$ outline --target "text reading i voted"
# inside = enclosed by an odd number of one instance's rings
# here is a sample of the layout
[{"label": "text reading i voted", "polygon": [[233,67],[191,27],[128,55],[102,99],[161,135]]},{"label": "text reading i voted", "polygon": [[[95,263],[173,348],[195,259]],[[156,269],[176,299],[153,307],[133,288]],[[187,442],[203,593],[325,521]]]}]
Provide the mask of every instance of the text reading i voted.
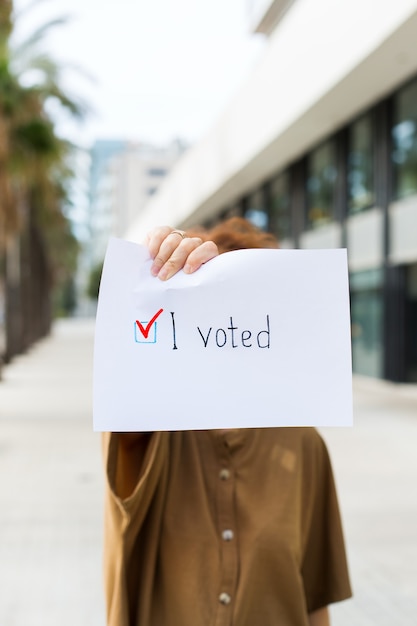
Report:
[{"label": "text reading i voted", "polygon": [[[197,344],[202,348],[240,348],[271,349],[271,330],[270,317],[267,313],[262,328],[248,327],[239,323],[230,315],[222,326],[202,324],[194,326],[191,331],[195,336]],[[135,342],[139,344],[155,344],[161,340],[158,335],[158,323],[164,313],[164,309],[159,309],[151,318],[146,321],[135,320],[134,329]],[[177,350],[181,347],[181,338],[178,333],[175,312],[169,312],[172,335],[172,349]]]}]

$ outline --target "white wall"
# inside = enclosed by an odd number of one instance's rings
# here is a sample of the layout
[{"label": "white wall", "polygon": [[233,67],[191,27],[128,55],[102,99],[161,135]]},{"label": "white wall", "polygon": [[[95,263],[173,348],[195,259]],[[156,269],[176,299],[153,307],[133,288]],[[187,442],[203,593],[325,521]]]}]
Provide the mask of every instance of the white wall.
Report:
[{"label": "white wall", "polygon": [[389,260],[393,263],[412,263],[417,261],[417,195],[394,203],[389,208],[390,230],[389,253]]},{"label": "white wall", "polygon": [[300,247],[306,249],[326,249],[339,248],[342,246],[341,227],[338,223],[332,223],[320,227],[320,228],[303,233],[300,238]]},{"label": "white wall", "polygon": [[351,271],[360,271],[366,269],[372,269],[381,267],[383,262],[384,255],[383,244],[384,221],[382,209],[374,208],[363,213],[348,218],[347,223],[347,245],[349,252],[349,266]]}]

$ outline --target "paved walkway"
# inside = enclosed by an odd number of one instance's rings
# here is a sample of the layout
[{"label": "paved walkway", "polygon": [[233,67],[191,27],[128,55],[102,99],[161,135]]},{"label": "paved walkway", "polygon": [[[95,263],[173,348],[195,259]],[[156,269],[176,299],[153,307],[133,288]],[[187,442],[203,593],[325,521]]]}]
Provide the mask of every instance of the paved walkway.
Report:
[{"label": "paved walkway", "polygon": [[[0,626],[104,626],[101,561],[102,525],[102,479],[99,435],[92,432],[91,399],[93,321],[73,320],[57,323],[52,336],[6,367],[0,391]],[[355,380],[355,427],[351,429],[321,429],[330,449],[339,491],[355,598],[332,608],[332,626],[415,626],[417,621],[417,388],[396,387],[383,383]]]},{"label": "paved walkway", "polygon": [[417,390],[415,386],[407,387],[367,381],[354,380],[354,404],[355,426],[350,429],[321,429],[330,449],[336,476],[344,523],[354,594],[354,599],[331,608],[335,626],[417,626]]},{"label": "paved walkway", "polygon": [[28,354],[17,358],[4,371],[4,379],[0,386],[0,626],[104,626],[101,557],[102,531],[102,483],[99,435],[92,432],[91,406],[93,322],[76,321],[58,323],[52,336],[36,345]]}]

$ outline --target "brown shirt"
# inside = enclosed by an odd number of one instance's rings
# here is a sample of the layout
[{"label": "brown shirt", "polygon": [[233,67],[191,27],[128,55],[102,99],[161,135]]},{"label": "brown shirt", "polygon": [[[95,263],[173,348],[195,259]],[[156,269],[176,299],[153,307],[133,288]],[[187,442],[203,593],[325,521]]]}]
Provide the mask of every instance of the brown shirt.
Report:
[{"label": "brown shirt", "polygon": [[194,431],[152,434],[146,451],[138,484],[130,497],[122,501],[115,493],[115,473],[117,458],[118,434],[106,434],[104,439],[108,481],[105,523],[105,564],[108,626],[306,626],[308,613],[351,595],[339,514],[331,467],[325,444],[314,428],[276,428],[229,431]]}]

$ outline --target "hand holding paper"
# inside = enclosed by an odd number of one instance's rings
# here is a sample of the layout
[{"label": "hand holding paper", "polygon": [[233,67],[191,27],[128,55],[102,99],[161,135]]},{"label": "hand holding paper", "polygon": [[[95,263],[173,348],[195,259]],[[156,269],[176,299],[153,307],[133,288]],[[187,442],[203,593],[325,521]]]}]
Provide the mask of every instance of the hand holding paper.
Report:
[{"label": "hand holding paper", "polygon": [[203,242],[201,238],[197,237],[186,237],[183,231],[175,230],[168,226],[156,227],[146,237],[146,244],[153,262],[151,266],[151,274],[163,280],[167,280],[177,273],[181,268],[186,273],[192,273],[198,269],[205,263],[219,254],[217,247],[213,241],[209,241]]},{"label": "hand holding paper", "polygon": [[350,425],[352,421],[350,327],[346,250],[299,251],[275,250],[242,250],[219,255],[190,276],[182,271],[165,282],[151,275],[152,260],[147,247],[112,238],[108,247],[102,279],[96,327],[94,386],[94,430],[131,431],[309,425]]}]

